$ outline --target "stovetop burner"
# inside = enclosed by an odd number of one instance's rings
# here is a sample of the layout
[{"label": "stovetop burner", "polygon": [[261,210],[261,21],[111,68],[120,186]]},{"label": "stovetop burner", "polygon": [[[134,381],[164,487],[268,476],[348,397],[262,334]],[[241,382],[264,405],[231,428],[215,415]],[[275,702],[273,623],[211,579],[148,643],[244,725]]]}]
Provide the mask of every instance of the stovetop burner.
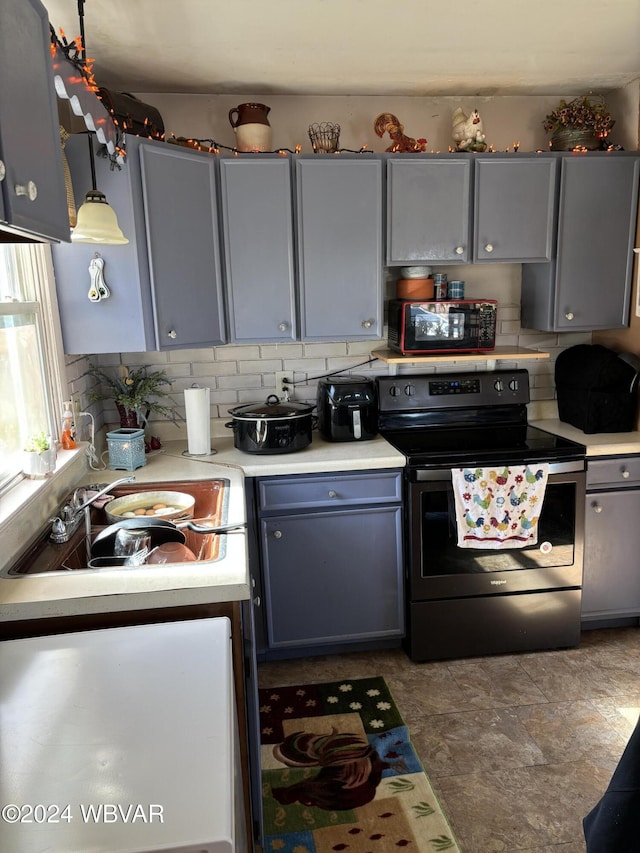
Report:
[{"label": "stovetop burner", "polygon": [[585,447],[574,442],[528,425],[507,426],[501,428],[465,427],[461,429],[433,428],[425,430],[399,430],[387,432],[381,429],[382,436],[407,457],[409,466],[434,467],[445,465],[453,467],[486,464],[514,464],[519,462],[552,461],[579,459],[585,456]]},{"label": "stovetop burner", "polygon": [[513,370],[454,374],[416,375],[378,378],[379,407],[379,426],[381,435],[406,456],[409,466],[423,468],[516,463],[583,459],[586,452],[582,445],[527,424],[526,405],[529,401],[529,378],[527,370]]}]

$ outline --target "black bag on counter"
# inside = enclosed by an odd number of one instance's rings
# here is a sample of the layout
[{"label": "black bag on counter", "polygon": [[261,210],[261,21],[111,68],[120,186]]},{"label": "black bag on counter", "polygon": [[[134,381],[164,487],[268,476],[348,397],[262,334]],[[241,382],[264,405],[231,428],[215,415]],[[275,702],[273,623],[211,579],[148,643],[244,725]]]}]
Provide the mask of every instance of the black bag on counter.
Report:
[{"label": "black bag on counter", "polygon": [[587,434],[625,432],[634,430],[637,406],[637,391],[640,361],[636,356],[626,353],[617,353],[601,345],[581,344],[564,350],[557,358],[555,365],[555,378],[559,419],[580,429]]},{"label": "black bag on counter", "polygon": [[164,139],[164,125],[162,117],[156,108],[145,103],[134,96],[127,93],[114,92],[105,88],[99,88],[98,93],[100,99],[105,107],[112,115],[116,124],[123,132],[133,135],[160,140]]}]

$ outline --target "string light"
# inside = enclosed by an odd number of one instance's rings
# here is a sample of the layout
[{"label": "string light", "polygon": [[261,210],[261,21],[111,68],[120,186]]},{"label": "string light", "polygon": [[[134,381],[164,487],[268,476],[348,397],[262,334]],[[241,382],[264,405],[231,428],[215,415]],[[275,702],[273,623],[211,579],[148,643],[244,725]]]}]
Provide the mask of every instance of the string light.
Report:
[{"label": "string light", "polygon": [[[282,147],[269,151],[243,151],[233,146],[228,146],[218,142],[210,138],[198,139],[183,137],[177,137],[172,133],[166,138],[166,142],[192,148],[196,150],[219,154],[221,149],[231,152],[236,156],[240,154],[253,154],[257,153],[268,154],[277,154],[281,156],[286,156],[286,154],[300,154],[302,149],[301,145],[297,144],[294,149],[286,147]],[[367,154],[373,154],[374,152],[368,149],[367,145],[363,145],[360,149],[353,149],[341,148],[332,153],[338,154],[342,153]]]}]

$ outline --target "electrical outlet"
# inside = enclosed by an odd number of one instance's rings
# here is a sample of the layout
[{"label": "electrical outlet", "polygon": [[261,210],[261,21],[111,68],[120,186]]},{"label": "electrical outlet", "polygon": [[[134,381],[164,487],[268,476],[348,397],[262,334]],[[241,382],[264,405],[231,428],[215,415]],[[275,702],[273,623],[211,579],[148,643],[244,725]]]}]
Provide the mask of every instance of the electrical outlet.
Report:
[{"label": "electrical outlet", "polygon": [[285,393],[288,390],[290,399],[293,395],[293,389],[289,383],[291,377],[291,373],[287,371],[275,371],[275,392],[278,397],[282,397]]}]

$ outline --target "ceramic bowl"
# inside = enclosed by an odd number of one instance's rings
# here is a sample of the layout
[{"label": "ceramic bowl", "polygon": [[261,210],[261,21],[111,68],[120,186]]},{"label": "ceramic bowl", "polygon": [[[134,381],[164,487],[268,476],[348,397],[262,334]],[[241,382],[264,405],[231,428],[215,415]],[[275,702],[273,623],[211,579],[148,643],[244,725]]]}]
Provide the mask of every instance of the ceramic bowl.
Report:
[{"label": "ceramic bowl", "polygon": [[432,277],[425,279],[398,279],[396,286],[396,295],[398,299],[433,299],[434,295],[434,282]]},{"label": "ceramic bowl", "polygon": [[159,565],[169,563],[183,563],[196,561],[196,556],[187,546],[179,542],[167,542],[158,546],[152,550],[147,559],[147,564],[152,564]]},{"label": "ceramic bowl", "polygon": [[400,279],[426,279],[431,277],[432,269],[430,266],[409,266],[400,268]]},{"label": "ceramic bowl", "polygon": [[148,517],[169,520],[177,518],[193,517],[195,502],[195,498],[187,493],[168,491],[147,491],[128,494],[110,501],[105,507],[106,518],[111,524],[127,518],[139,517],[141,521]]}]

